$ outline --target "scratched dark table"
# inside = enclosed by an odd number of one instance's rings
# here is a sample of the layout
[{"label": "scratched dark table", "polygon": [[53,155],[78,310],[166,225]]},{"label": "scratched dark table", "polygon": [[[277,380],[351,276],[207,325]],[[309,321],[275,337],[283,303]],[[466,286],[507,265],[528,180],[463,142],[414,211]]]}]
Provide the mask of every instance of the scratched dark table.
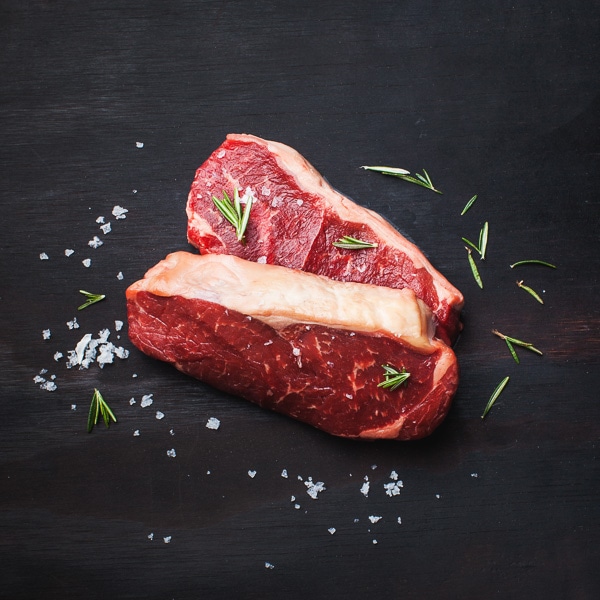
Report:
[{"label": "scratched dark table", "polygon": [[[599,598],[599,369],[600,9],[588,1],[508,2],[339,2],[143,1],[137,2],[0,2],[0,190],[2,206],[0,293],[0,598],[140,598],[155,599],[234,598]],[[250,133],[294,146],[339,190],[390,219],[465,294],[464,331],[456,346],[462,380],[448,419],[430,438],[414,443],[358,443],[336,438],[214,390],[140,354],[127,339],[124,289],[166,254],[187,246],[185,201],[195,170],[231,131]],[[66,368],[66,355],[84,335],[107,328],[112,342],[131,351],[128,358],[86,369]],[[359,168],[378,163],[428,173],[442,194]],[[484,287],[475,284],[461,236],[475,241],[485,221],[489,223],[488,257],[478,263]],[[93,389],[98,387],[118,418],[115,424],[85,432]],[[518,348],[519,365],[492,328],[534,344],[544,356]],[[79,312],[80,289],[106,294],[106,300]],[[485,419],[480,416],[494,388],[507,375],[511,380]],[[558,266],[508,266],[521,259],[542,259]],[[543,296],[543,306],[515,284],[519,279]],[[314,500],[308,494],[311,481],[325,484]],[[205,427],[211,416],[221,421],[218,430]],[[478,199],[462,217],[463,206],[476,193]],[[114,206],[128,211],[116,219]]]}]

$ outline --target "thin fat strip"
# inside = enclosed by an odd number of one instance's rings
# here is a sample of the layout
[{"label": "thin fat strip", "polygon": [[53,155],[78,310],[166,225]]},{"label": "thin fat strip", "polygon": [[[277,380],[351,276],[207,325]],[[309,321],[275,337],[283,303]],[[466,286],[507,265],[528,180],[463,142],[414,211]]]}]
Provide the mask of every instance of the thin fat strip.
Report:
[{"label": "thin fat strip", "polygon": [[[254,261],[271,263],[320,274],[343,281],[352,281],[398,288],[410,287],[432,310],[437,320],[437,336],[449,343],[454,342],[461,328],[460,314],[464,301],[462,294],[442,275],[435,269],[417,246],[406,239],[391,224],[378,214],[357,204],[331,187],[310,163],[295,150],[286,145],[245,134],[231,134],[197,171],[188,196],[188,240],[203,253],[228,253]],[[231,196],[236,187],[244,198],[253,197],[253,205],[244,245],[237,240],[233,229],[214,206],[212,196],[221,198],[225,191]],[[362,250],[337,249],[332,243],[345,235],[376,243],[378,247]]]},{"label": "thin fat strip", "polygon": [[[232,256],[214,255],[199,256],[181,252],[170,255],[127,290],[130,337],[136,346],[151,356],[172,363],[182,371],[226,391],[308,423],[336,436],[371,439],[415,439],[430,434],[445,418],[458,382],[458,369],[453,351],[437,339],[431,339],[431,312],[408,290],[394,290],[377,286],[341,282],[291,269],[253,263]],[[408,384],[393,392],[378,386],[386,363],[407,367],[411,373]],[[271,291],[269,300],[261,286]]]}]

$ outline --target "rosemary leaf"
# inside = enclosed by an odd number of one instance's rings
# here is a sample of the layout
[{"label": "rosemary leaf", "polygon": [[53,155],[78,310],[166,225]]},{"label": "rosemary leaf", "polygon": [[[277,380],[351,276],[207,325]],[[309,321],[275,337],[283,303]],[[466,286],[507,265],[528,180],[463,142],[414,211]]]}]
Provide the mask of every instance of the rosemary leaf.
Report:
[{"label": "rosemary leaf", "polygon": [[427,171],[423,169],[424,176],[417,173],[415,178],[412,176],[409,171],[400,168],[381,166],[361,166],[364,169],[378,172],[382,174],[396,177],[431,190],[439,194],[443,193],[435,188]]},{"label": "rosemary leaf", "polygon": [[389,365],[382,365],[384,372],[384,381],[380,382],[377,386],[393,391],[406,382],[410,376],[410,375],[403,366],[401,372]]},{"label": "rosemary leaf", "polygon": [[498,385],[495,389],[490,398],[481,417],[483,419],[484,419],[494,404],[497,399],[504,389],[509,381],[510,378],[507,375]]},{"label": "rosemary leaf", "polygon": [[487,221],[486,221],[483,226],[480,232],[480,241],[479,245],[481,257],[482,260],[485,260],[486,253],[488,241],[489,225]]},{"label": "rosemary leaf", "polygon": [[105,294],[95,294],[88,292],[84,290],[79,290],[79,292],[85,296],[87,300],[83,304],[78,307],[78,310],[82,310],[93,304],[99,302],[105,298]]},{"label": "rosemary leaf", "polygon": [[474,195],[467,203],[464,207],[460,214],[462,216],[467,212],[477,199],[478,195]]},{"label": "rosemary leaf", "polygon": [[117,420],[113,412],[103,398],[98,389],[94,389],[94,393],[92,399],[88,415],[87,428],[87,432],[90,433],[95,425],[97,424],[99,416],[101,415],[106,427],[109,428],[111,419],[115,423]]},{"label": "rosemary leaf", "polygon": [[517,266],[529,264],[536,264],[546,266],[554,269],[558,268],[556,266],[550,263],[541,260],[529,259],[531,260],[526,260],[518,261],[510,265],[511,269],[516,267]]},{"label": "rosemary leaf", "polygon": [[475,280],[480,288],[483,289],[483,283],[476,264],[473,258],[471,249],[467,247],[464,248],[467,250],[468,256],[468,260]]},{"label": "rosemary leaf", "polygon": [[369,248],[374,248],[378,246],[378,244],[361,240],[350,236],[344,236],[336,241],[332,242],[332,245],[339,248],[353,250]]},{"label": "rosemary leaf", "polygon": [[512,343],[508,340],[510,339],[505,338],[505,341],[513,358],[518,365],[520,361]]},{"label": "rosemary leaf", "polygon": [[544,302],[542,298],[530,287],[524,284],[522,279],[521,281],[516,282],[517,286],[522,289],[529,293],[532,297],[536,299],[539,303],[544,304]]},{"label": "rosemary leaf", "polygon": [[478,246],[466,238],[465,237],[461,237],[462,241],[468,245],[479,254],[481,254],[480,249]]}]

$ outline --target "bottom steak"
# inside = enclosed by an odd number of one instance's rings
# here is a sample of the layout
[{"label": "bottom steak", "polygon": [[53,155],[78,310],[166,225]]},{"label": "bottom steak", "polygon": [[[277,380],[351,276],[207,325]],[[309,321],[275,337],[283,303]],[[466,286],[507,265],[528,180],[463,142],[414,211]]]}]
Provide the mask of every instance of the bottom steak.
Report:
[{"label": "bottom steak", "polygon": [[[129,335],[135,345],[150,356],[173,364],[177,369],[227,392],[302,421],[336,436],[369,439],[418,439],[431,433],[446,416],[458,382],[458,371],[454,352],[432,336],[431,312],[408,290],[395,290],[362,284],[337,282],[323,277],[271,265],[260,265],[231,256],[215,255],[197,256],[182,252],[170,255],[127,290]],[[410,372],[408,380],[394,391],[378,386],[384,379],[383,364]]]}]

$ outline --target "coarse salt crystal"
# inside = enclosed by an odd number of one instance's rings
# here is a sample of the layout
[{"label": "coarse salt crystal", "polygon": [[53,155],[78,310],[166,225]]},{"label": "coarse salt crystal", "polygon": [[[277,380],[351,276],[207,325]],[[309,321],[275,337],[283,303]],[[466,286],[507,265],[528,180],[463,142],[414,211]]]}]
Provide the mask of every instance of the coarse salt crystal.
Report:
[{"label": "coarse salt crystal", "polygon": [[49,260],[49,257],[47,253],[43,252],[39,255],[40,260]]},{"label": "coarse salt crystal", "polygon": [[478,476],[478,474],[476,473],[471,473],[471,477],[477,478]]},{"label": "coarse salt crystal", "polygon": [[398,517],[397,519],[397,523],[400,524],[402,524],[402,520],[401,517]]},{"label": "coarse salt crystal", "polygon": [[267,562],[264,563],[265,567],[266,568],[271,570],[275,568],[273,563],[268,562]]},{"label": "coarse salt crystal", "polygon": [[301,354],[301,350],[297,348],[293,348],[292,354],[295,356],[299,356]]},{"label": "coarse salt crystal", "polygon": [[303,200],[299,199],[298,200],[297,198],[296,203],[300,208],[303,204]]},{"label": "coarse salt crystal", "polygon": [[126,218],[126,213],[128,213],[128,209],[125,208],[118,205],[113,206],[112,214],[113,214],[117,220]]},{"label": "coarse salt crystal", "polygon": [[370,483],[367,481],[365,482],[364,482],[360,489],[360,492],[366,497],[368,496],[370,487]]},{"label": "coarse salt crystal", "polygon": [[171,436],[174,436],[175,434],[174,429],[170,429],[169,433],[170,433]]},{"label": "coarse salt crystal", "polygon": [[153,403],[153,397],[152,399],[153,394],[148,394],[143,396],[141,400],[140,405],[142,408],[149,406]]},{"label": "coarse salt crystal", "polygon": [[163,419],[165,415],[161,411],[157,411],[155,415],[157,420],[161,420]]},{"label": "coarse salt crystal", "polygon": [[389,478],[392,480],[397,481],[398,479],[398,475],[396,471],[394,470],[390,472]]},{"label": "coarse salt crystal", "polygon": [[401,481],[398,482],[393,481],[383,485],[386,495],[391,496],[389,497],[400,495],[400,490],[403,486]]},{"label": "coarse salt crystal", "polygon": [[110,233],[112,229],[111,227],[111,223],[110,222],[101,226],[100,228],[104,234],[106,234]]},{"label": "coarse salt crystal", "polygon": [[226,152],[224,149],[222,149],[218,152],[217,157],[218,158],[223,158],[225,156]]},{"label": "coarse salt crystal", "polygon": [[77,406],[76,404],[71,404],[71,410],[74,411],[76,410]]},{"label": "coarse salt crystal", "polygon": [[150,533],[147,537],[150,541],[152,541],[154,537],[154,533]]},{"label": "coarse salt crystal", "polygon": [[80,327],[79,323],[77,322],[77,318],[72,319],[74,320],[69,321],[66,323],[68,327],[70,330],[77,329]]},{"label": "coarse salt crystal", "polygon": [[336,528],[332,527],[330,527],[329,529],[328,527],[328,532],[332,535],[336,532]]},{"label": "coarse salt crystal", "polygon": [[57,389],[57,385],[52,381],[48,381],[42,384],[41,383],[40,388],[51,392],[56,390]]},{"label": "coarse salt crystal", "polygon": [[257,260],[256,262],[259,264],[266,264],[267,262],[267,257],[265,256],[260,256]]},{"label": "coarse salt crystal", "polygon": [[72,249],[66,249],[65,248],[64,253],[66,257],[69,257],[76,252]]},{"label": "coarse salt crystal", "polygon": [[140,436],[140,430],[138,429],[133,432],[133,436],[136,437]]},{"label": "coarse salt crystal", "polygon": [[372,543],[375,545],[378,543],[377,539],[373,539]]},{"label": "coarse salt crystal", "polygon": [[167,544],[171,542],[172,538],[172,536],[167,536],[162,538],[165,544]]},{"label": "coarse salt crystal", "polygon": [[123,280],[124,277],[122,272],[121,271],[116,275],[118,276],[116,276],[118,280]]},{"label": "coarse salt crystal", "polygon": [[132,397],[131,399],[130,397],[129,403],[130,405],[134,405],[136,402],[134,397]]},{"label": "coarse salt crystal", "polygon": [[281,473],[281,477],[286,478],[288,478],[288,473],[286,469],[283,469]]},{"label": "coarse salt crystal", "polygon": [[82,264],[87,268],[89,268],[91,265],[91,259],[89,258],[85,258],[87,259],[82,260]]},{"label": "coarse salt crystal", "polygon": [[51,335],[51,331],[50,329],[46,329],[42,331],[42,336],[44,340],[46,340],[50,339]]},{"label": "coarse salt crystal", "polygon": [[63,356],[63,353],[59,351],[58,351],[53,355],[54,360],[58,362]]},{"label": "coarse salt crystal", "polygon": [[115,320],[115,331],[117,331],[117,332],[121,330],[124,324],[124,322],[120,320]]},{"label": "coarse salt crystal", "polygon": [[144,147],[144,143],[142,142],[137,141],[136,143],[136,147],[141,149],[142,148]]},{"label": "coarse salt crystal", "polygon": [[383,518],[380,516],[376,516],[372,515],[368,517],[371,523],[376,523]]},{"label": "coarse salt crystal", "polygon": [[100,247],[104,243],[98,236],[94,236],[91,240],[88,241],[88,246],[89,246],[94,249],[96,249]]},{"label": "coarse salt crystal", "polygon": [[256,470],[248,470],[248,472],[247,473],[250,478],[254,478],[256,476],[257,472]]},{"label": "coarse salt crystal", "polygon": [[207,422],[206,424],[206,428],[210,429],[215,430],[219,429],[220,425],[220,420],[214,417],[210,417]]},{"label": "coarse salt crystal", "polygon": [[96,218],[96,223],[101,224],[105,223],[105,218],[104,216],[100,216]]},{"label": "coarse salt crystal", "polygon": [[171,448],[173,449],[167,451],[167,456],[172,457],[176,457],[176,452],[174,448]]},{"label": "coarse salt crystal", "polygon": [[316,500],[318,498],[318,494],[326,489],[326,488],[323,482],[313,482],[310,476],[304,483],[307,488],[307,493],[311,498]]}]

